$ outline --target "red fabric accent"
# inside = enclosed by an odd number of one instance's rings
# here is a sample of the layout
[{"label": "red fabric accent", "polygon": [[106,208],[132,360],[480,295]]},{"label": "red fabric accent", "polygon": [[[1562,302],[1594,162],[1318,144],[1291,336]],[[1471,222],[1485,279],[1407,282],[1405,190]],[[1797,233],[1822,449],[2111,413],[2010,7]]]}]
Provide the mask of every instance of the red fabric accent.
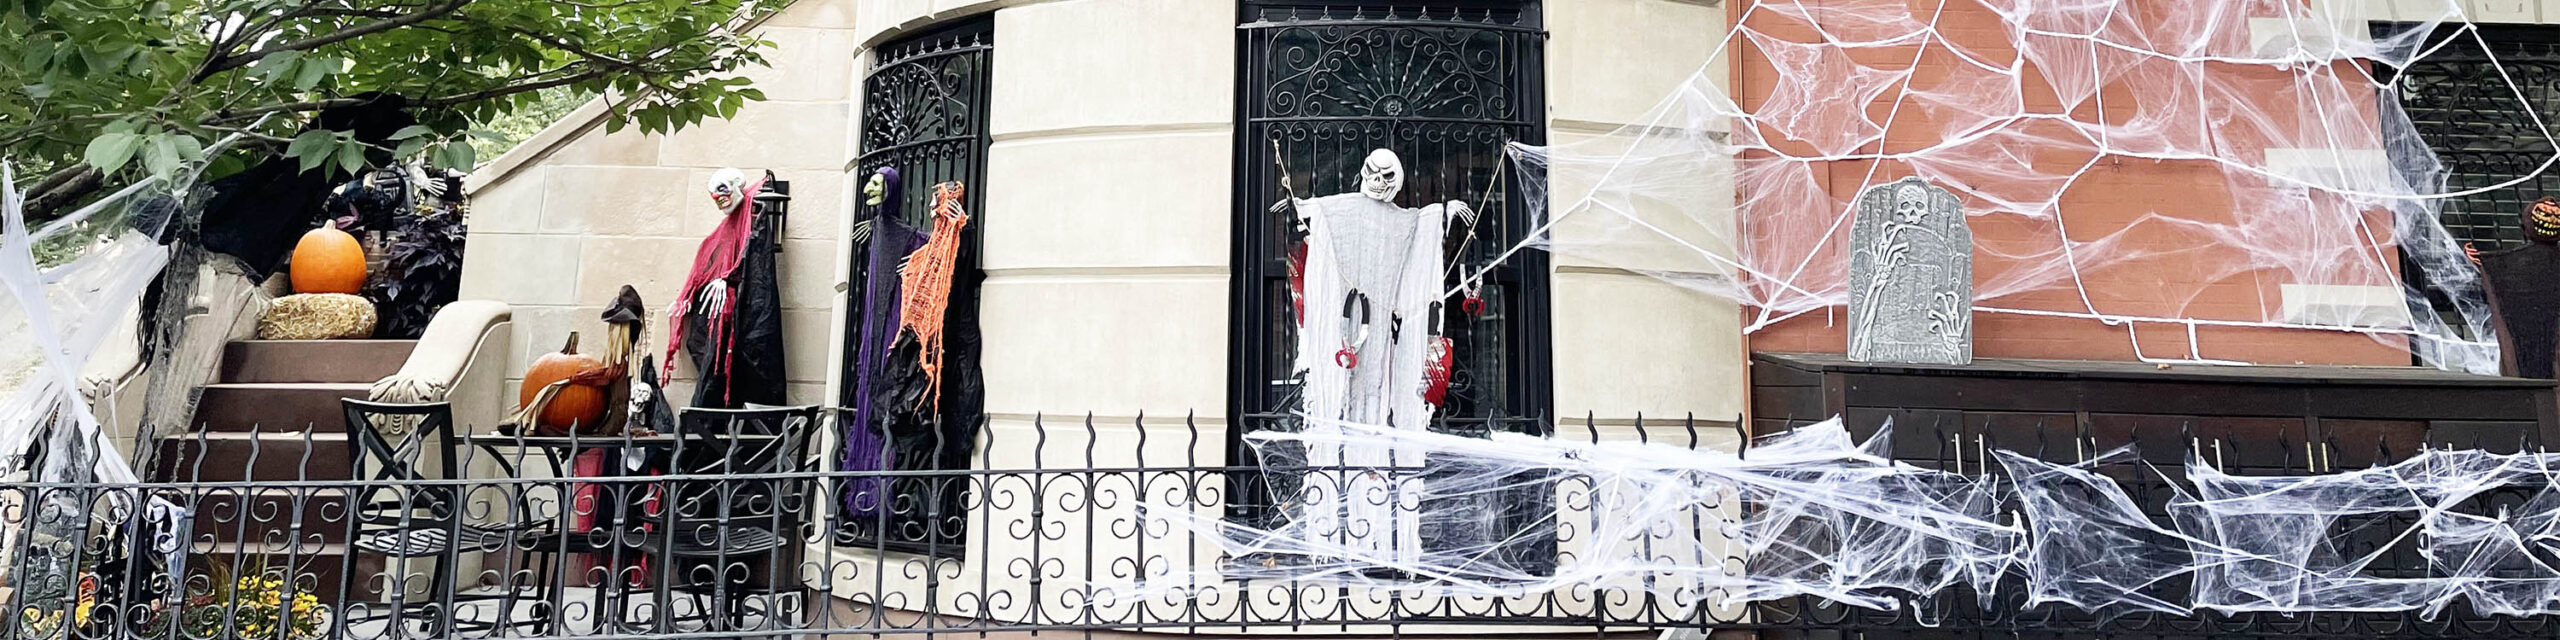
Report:
[{"label": "red fabric accent", "polygon": [[[605,509],[599,487],[584,482],[573,484],[569,527],[573,535],[583,535],[598,529],[598,517]],[[588,450],[576,454],[571,461],[571,473],[578,477],[601,477],[606,474],[602,450]],[[599,558],[593,554],[582,554],[570,561],[570,576],[589,576]]]},{"label": "red fabric accent", "polygon": [[1424,395],[1427,402],[1434,406],[1443,406],[1445,402],[1453,363],[1453,350],[1451,340],[1444,336],[1432,336],[1428,345],[1425,364],[1426,387]]},{"label": "red fabric accent", "polygon": [[[669,305],[669,325],[665,360],[662,365],[661,380],[673,380],[677,354],[681,349],[686,329],[684,320],[701,289],[710,283],[728,278],[738,267],[752,234],[754,218],[753,199],[765,188],[766,180],[759,178],[741,190],[738,203],[705,238],[699,247],[691,271],[674,304]],[[725,374],[730,366],[727,324],[732,320],[741,292],[732,291],[717,309],[710,310],[711,316],[704,329],[724,339],[714,363],[695,363],[706,377],[716,372]]]},{"label": "red fabric accent", "polygon": [[1289,263],[1289,285],[1295,321],[1297,326],[1304,326],[1305,319],[1304,310],[1304,276],[1308,253],[1308,245],[1302,241],[1291,248]]}]

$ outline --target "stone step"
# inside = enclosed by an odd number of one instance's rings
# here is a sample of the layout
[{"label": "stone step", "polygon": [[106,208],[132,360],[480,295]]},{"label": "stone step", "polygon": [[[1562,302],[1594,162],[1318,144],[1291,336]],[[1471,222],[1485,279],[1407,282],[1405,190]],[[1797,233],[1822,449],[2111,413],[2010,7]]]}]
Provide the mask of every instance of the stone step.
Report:
[{"label": "stone step", "polygon": [[172,436],[161,440],[157,468],[150,470],[152,480],[162,482],[224,483],[256,481],[343,480],[352,478],[347,439],[343,432],[272,432],[252,433],[218,431]]},{"label": "stone step", "polygon": [[221,432],[274,431],[299,431],[310,429],[322,433],[343,433],[345,421],[340,398],[364,399],[369,395],[370,382],[303,382],[299,383],[224,383],[203,386],[192,428]]},{"label": "stone step", "polygon": [[371,383],[394,373],[404,364],[416,345],[415,340],[250,340],[229,343],[226,347],[217,381],[238,383],[297,383],[310,382]]}]

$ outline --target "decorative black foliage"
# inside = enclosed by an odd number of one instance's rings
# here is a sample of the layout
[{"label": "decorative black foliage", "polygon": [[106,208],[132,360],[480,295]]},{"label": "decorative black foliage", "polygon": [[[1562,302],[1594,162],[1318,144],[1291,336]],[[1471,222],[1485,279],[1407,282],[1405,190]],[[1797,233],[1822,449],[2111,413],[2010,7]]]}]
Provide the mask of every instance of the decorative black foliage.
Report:
[{"label": "decorative black foliage", "polygon": [[[455,201],[427,197],[428,204],[399,219],[399,231],[388,241],[383,274],[368,283],[368,297],[376,302],[381,319],[377,337],[400,339],[419,337],[437,310],[458,298],[465,239],[465,204]],[[458,196],[458,189],[447,191]]]}]

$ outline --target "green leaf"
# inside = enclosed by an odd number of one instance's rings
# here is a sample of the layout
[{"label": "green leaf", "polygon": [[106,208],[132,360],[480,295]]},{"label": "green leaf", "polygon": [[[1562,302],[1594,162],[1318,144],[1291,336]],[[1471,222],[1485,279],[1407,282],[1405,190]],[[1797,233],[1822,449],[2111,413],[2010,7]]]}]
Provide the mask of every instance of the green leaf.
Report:
[{"label": "green leaf", "polygon": [[429,138],[412,138],[401,142],[394,152],[396,158],[406,159],[416,155],[435,141]]},{"label": "green leaf", "polygon": [[336,157],[338,165],[347,175],[352,176],[360,172],[365,166],[364,145],[350,141],[341,143],[337,148]]},{"label": "green leaf", "polygon": [[393,140],[406,140],[434,133],[434,129],[425,125],[413,125],[402,128],[389,137]]},{"label": "green leaf", "polygon": [[31,39],[24,45],[25,49],[21,52],[20,67],[23,72],[30,74],[42,73],[49,66],[57,47],[51,39]]},{"label": "green leaf", "polygon": [[316,129],[301,133],[293,139],[286,149],[286,156],[301,158],[329,147],[335,137],[333,133],[329,131]]},{"label": "green leaf", "polygon": [[261,82],[272,83],[297,66],[301,58],[301,51],[289,50],[270,54],[251,65]]},{"label": "green leaf", "polygon": [[320,57],[303,60],[293,84],[297,91],[310,91],[341,66],[332,58]]},{"label": "green leaf", "polygon": [[87,164],[109,173],[116,171],[129,161],[143,142],[143,137],[129,133],[111,133],[103,134],[92,140],[85,151],[84,160]]},{"label": "green leaf", "polygon": [[287,147],[286,155],[297,160],[301,171],[308,172],[326,163],[335,147],[336,137],[333,133],[325,130],[311,130],[298,135]]},{"label": "green leaf", "polygon": [[456,171],[466,171],[474,167],[476,163],[476,149],[466,141],[456,140],[446,145],[445,150],[451,157],[444,167]]},{"label": "green leaf", "polygon": [[204,159],[204,148],[202,143],[191,134],[181,133],[172,133],[171,137],[181,158],[190,161],[200,161]]},{"label": "green leaf", "polygon": [[199,177],[207,180],[216,179],[238,173],[246,168],[246,162],[242,159],[235,155],[222,155],[209,162]]},{"label": "green leaf", "polygon": [[144,148],[142,155],[145,168],[154,176],[169,176],[177,171],[181,163],[180,154],[174,141],[175,135],[164,134],[150,137],[149,142]]}]

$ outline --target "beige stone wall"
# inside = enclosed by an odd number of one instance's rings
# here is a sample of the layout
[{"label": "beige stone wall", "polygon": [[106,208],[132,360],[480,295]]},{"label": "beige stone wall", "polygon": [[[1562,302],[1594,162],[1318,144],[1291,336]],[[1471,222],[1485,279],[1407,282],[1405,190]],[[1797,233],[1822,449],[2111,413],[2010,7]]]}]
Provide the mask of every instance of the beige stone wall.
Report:
[{"label": "beige stone wall", "polygon": [[[667,341],[663,312],[682,284],[701,238],[719,222],[702,187],[716,168],[770,169],[793,186],[795,198],[780,257],[790,396],[795,403],[824,403],[834,352],[843,213],[850,204],[841,169],[849,159],[858,69],[852,23],[856,0],[802,0],[762,24],[758,32],[777,46],[767,52],[772,67],[750,72],[769,100],[745,105],[731,121],[708,121],[670,136],[644,136],[634,128],[608,134],[601,125],[602,103],[589,105],[476,173],[462,297],[505,301],[516,309],[510,389],[533,358],[555,350],[568,331],[579,331],[591,346],[603,337],[602,310],[624,283],[634,285],[651,308],[651,351],[661,353]],[[691,365],[680,364],[676,398],[690,394]]]},{"label": "beige stone wall", "polygon": [[[1603,425],[1631,426],[1636,417],[1728,421],[1740,416],[1748,389],[1739,307],[1734,302],[1693,292],[1622,268],[1658,260],[1696,261],[1696,256],[1633,256],[1602,263],[1569,255],[1556,255],[1553,282],[1556,413],[1577,421],[1587,417]],[[1723,36],[1727,9],[1721,3],[1683,0],[1553,0],[1545,4],[1548,30],[1548,97],[1552,142],[1561,149],[1605,150],[1625,139],[1615,133],[1627,125],[1646,123],[1663,99],[1688,83],[1702,81],[1721,86],[1730,78],[1723,63],[1697,74]],[[1569,215],[1556,226],[1559,235],[1588,230]],[[1571,176],[1558,176],[1553,193],[1576,193]],[[1684,216],[1668,214],[1656,223],[1692,222]],[[1729,193],[1730,185],[1710,186],[1709,193]],[[1730,230],[1697,236],[1732,237]],[[1709,223],[1731,225],[1729,218]]]},{"label": "beige stone wall", "polygon": [[[991,425],[981,441],[994,468],[1081,466],[1088,447],[1110,464],[1224,463],[1237,3],[1226,0],[803,0],[763,28],[780,46],[760,85],[774,100],[745,107],[737,118],[666,137],[606,133],[575,118],[480,172],[464,294],[515,304],[519,361],[546,352],[566,330],[602,331],[596,315],[618,285],[631,281],[655,305],[670,300],[697,241],[715,220],[698,188],[711,169],[729,165],[774,167],[800,191],[783,258],[795,401],[827,403],[836,361],[849,189],[841,169],[855,152],[860,78],[869,46],[953,18],[996,11],[988,177],[977,221],[984,235],[984,363]],[[1745,396],[1737,309],[1642,276],[1561,259],[1554,277],[1557,408],[1563,416],[1595,415],[1604,437],[1632,439],[1635,415],[1731,419]],[[1696,0],[1548,0],[1548,97],[1554,142],[1588,141],[1642,117],[1661,97],[1690,80],[1721,32],[1725,7]],[[990,529],[970,535],[972,558],[1020,556]],[[1049,541],[1092,548],[1096,558],[1124,552],[1112,545],[1166,544],[1113,537]],[[973,529],[1027,517],[1024,503],[973,521]],[[1024,445],[1041,414],[1055,427],[1043,451]],[[1003,567],[944,565],[961,575],[1007,575]],[[1216,554],[1204,546],[1185,561],[1204,562]],[[890,592],[921,589],[891,579]],[[1150,436],[1138,446],[1141,414]],[[839,594],[871,590],[848,582]],[[1089,411],[1093,440],[1081,435]]]}]

